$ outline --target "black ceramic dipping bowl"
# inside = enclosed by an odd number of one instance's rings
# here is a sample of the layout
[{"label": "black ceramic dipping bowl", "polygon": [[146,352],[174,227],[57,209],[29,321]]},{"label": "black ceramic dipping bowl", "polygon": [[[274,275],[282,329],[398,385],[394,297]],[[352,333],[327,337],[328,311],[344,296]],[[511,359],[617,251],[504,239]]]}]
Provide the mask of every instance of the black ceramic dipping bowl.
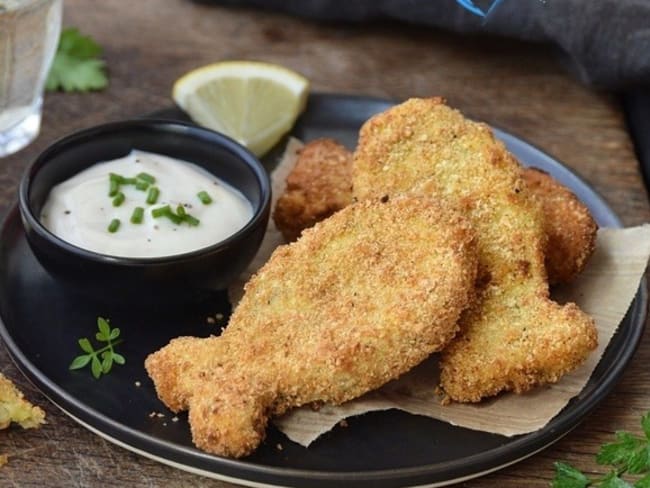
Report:
[{"label": "black ceramic dipping bowl", "polygon": [[[163,303],[171,299],[176,303],[200,295],[202,291],[224,289],[247,267],[259,248],[269,217],[271,189],[268,174],[257,158],[240,145],[224,135],[188,124],[163,120],[142,119],[111,123],[80,131],[57,141],[43,152],[25,172],[19,186],[19,208],[28,243],[39,262],[55,279],[65,281],[81,292],[89,293],[98,298],[105,296],[131,303]],[[133,149],[157,153],[197,164],[240,191],[252,203],[253,217],[243,228],[225,240],[195,251],[165,257],[143,258],[116,257],[86,250],[64,241],[46,229],[40,222],[40,213],[51,188],[97,162],[115,159],[126,155]]]}]

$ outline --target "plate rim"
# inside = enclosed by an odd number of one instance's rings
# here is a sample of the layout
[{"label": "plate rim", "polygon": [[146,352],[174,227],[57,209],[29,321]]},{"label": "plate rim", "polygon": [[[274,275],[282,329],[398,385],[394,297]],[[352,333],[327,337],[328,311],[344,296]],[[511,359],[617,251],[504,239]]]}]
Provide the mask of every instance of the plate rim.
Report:
[{"label": "plate rim", "polygon": [[[493,464],[489,470],[474,470],[466,476],[443,480],[426,486],[440,486],[474,478],[516,463],[541,451],[571,431],[599,404],[616,385],[638,348],[645,326],[647,311],[648,295],[646,284],[643,280],[626,313],[633,314],[632,324],[628,329],[625,343],[617,355],[624,357],[610,365],[605,376],[606,382],[601,381],[587,399],[583,399],[570,417],[578,416],[578,421],[568,427],[563,425],[570,420],[563,418],[563,410],[543,428],[528,434],[524,434],[502,446],[459,459],[410,467],[359,471],[327,471],[270,466],[211,455],[190,447],[173,443],[150,435],[122,424],[93,409],[60,387],[26,357],[10,335],[0,309],[0,334],[12,360],[21,372],[39,388],[51,402],[76,421],[81,420],[50,397],[52,392],[77,409],[110,427],[148,444],[153,443],[157,449],[163,449],[172,455],[162,459],[173,458],[178,450],[183,457],[191,456],[202,462],[216,463],[218,468],[222,467],[244,473],[296,482],[314,481],[331,482],[344,481],[366,483],[377,481],[391,482],[412,480],[417,483],[437,472],[442,472],[444,465],[450,465],[448,469],[464,471],[463,466],[471,465],[474,458],[489,458],[481,461],[477,465]],[[511,132],[493,126],[500,139],[504,135],[517,141],[540,156],[550,160],[554,166],[560,167],[587,188],[620,227],[620,219],[603,198],[574,171],[546,152]],[[320,93],[309,95],[320,100],[333,99],[351,101],[358,103],[398,103],[387,99],[354,95]],[[507,457],[507,453],[520,449],[532,444],[543,444],[512,460],[494,466],[493,458]],[[4,217],[1,230],[4,237],[12,219],[20,221],[15,204]],[[257,482],[253,479],[237,477],[224,480],[248,484]],[[179,465],[170,459],[176,468],[192,471],[198,469],[195,465]],[[548,442],[540,442],[539,434],[555,421],[560,424],[544,432],[540,439],[549,438]],[[212,470],[205,471],[228,477],[222,472]],[[260,486],[285,486],[280,483]],[[555,430],[563,431],[559,436]],[[529,439],[533,435],[537,435],[536,439]],[[17,230],[22,233],[22,226]],[[122,448],[126,442],[121,441]]]}]

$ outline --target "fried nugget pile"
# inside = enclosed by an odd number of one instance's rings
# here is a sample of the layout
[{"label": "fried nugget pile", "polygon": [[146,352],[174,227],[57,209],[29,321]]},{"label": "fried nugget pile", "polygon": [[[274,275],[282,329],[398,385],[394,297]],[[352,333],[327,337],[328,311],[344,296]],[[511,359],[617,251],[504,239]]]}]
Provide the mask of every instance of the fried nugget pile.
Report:
[{"label": "fried nugget pile", "polygon": [[560,305],[550,300],[548,279],[568,281],[581,271],[594,247],[596,226],[587,209],[566,189],[542,172],[523,169],[486,126],[466,119],[439,99],[412,99],[370,119],[361,130],[358,146],[353,155],[333,140],[319,140],[305,146],[275,210],[274,219],[288,240],[299,239],[278,249],[246,286],[244,295],[222,336],[203,339],[182,336],[148,357],[145,365],[161,400],[173,411],[188,410],[194,444],[208,452],[233,457],[246,456],[260,444],[269,418],[303,404],[342,403],[378,387],[412,368],[434,352],[440,352],[441,386],[448,400],[473,403],[505,391],[523,392],[537,385],[553,382],[583,362],[598,340],[593,320],[572,303]]},{"label": "fried nugget pile", "polygon": [[449,203],[469,218],[477,233],[479,252],[478,298],[460,319],[461,334],[441,353],[441,386],[450,399],[461,402],[476,402],[504,391],[524,392],[537,385],[558,381],[561,376],[582,363],[597,344],[597,333],[593,320],[572,303],[561,306],[549,299],[549,287],[544,263],[547,246],[543,212],[521,176],[521,167],[486,125],[466,120],[458,111],[448,108],[440,98],[412,99],[369,120],[362,128],[353,164],[353,193],[358,200],[385,198],[400,194],[423,195],[437,198]]},{"label": "fried nugget pile", "polygon": [[[287,189],[279,198],[273,213],[274,223],[288,242],[297,239],[302,231],[348,205],[352,200],[352,152],[333,139],[322,138],[311,141],[301,148],[294,168],[287,178]],[[545,262],[549,284],[570,283],[583,270],[595,248],[597,226],[586,206],[569,190],[544,171],[533,167],[521,167],[521,174],[530,194],[542,208],[547,243],[545,251]]]}]

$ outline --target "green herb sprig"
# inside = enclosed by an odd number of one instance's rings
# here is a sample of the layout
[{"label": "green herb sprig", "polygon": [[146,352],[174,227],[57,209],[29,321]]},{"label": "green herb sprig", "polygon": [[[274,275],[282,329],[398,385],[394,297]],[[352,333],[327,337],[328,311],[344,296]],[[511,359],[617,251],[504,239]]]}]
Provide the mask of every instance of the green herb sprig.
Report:
[{"label": "green herb sprig", "polygon": [[[596,462],[600,465],[611,467],[609,472],[601,477],[591,478],[569,464],[562,462],[555,462],[555,476],[550,484],[554,488],[586,488],[590,487],[607,488],[650,488],[650,412],[646,412],[641,421],[644,436],[638,436],[626,431],[615,432],[616,441],[602,446],[596,457]],[[629,478],[636,477],[635,481]]]},{"label": "green herb sprig", "polygon": [[46,89],[50,91],[61,90],[67,92],[84,92],[104,89],[108,84],[108,78],[106,73],[105,62],[99,58],[103,50],[91,37],[81,34],[76,28],[65,28],[61,33],[56,53],[46,81]]},{"label": "green herb sprig", "polygon": [[120,328],[111,328],[107,320],[99,316],[97,322],[98,332],[94,335],[97,341],[107,343],[96,351],[88,338],[82,338],[77,341],[84,354],[80,355],[74,358],[69,367],[70,371],[83,368],[90,364],[92,374],[95,379],[99,379],[102,375],[109,374],[114,364],[124,365],[126,361],[124,356],[114,351],[114,347],[123,341],[119,339],[120,333]]}]

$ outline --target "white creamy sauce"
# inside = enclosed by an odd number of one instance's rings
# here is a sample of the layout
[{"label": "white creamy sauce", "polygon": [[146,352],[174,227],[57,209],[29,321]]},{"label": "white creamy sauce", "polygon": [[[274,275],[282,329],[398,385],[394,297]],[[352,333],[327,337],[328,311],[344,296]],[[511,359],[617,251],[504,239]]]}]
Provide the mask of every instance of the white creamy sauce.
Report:
[{"label": "white creamy sauce", "polygon": [[[253,216],[252,204],[238,191],[201,168],[191,163],[156,154],[135,150],[125,157],[96,164],[54,187],[51,191],[41,213],[41,220],[44,226],[55,235],[81,248],[107,255],[126,257],[160,257],[188,252],[218,243],[241,229]],[[133,185],[121,185],[120,190],[126,198],[120,206],[113,206],[113,197],[109,197],[110,174],[114,173],[126,177],[134,177],[144,171],[156,179],[154,186],[161,190],[157,202],[153,204],[146,204],[147,192],[139,190]],[[193,227],[186,222],[178,224],[165,217],[154,218],[151,210],[169,205],[175,213],[181,204],[187,213],[201,222]],[[137,206],[145,208],[142,223],[134,224],[130,220],[134,210]],[[204,205],[196,194],[206,191],[213,202]],[[113,219],[119,219],[120,225],[115,233],[108,232],[108,227]]]}]

